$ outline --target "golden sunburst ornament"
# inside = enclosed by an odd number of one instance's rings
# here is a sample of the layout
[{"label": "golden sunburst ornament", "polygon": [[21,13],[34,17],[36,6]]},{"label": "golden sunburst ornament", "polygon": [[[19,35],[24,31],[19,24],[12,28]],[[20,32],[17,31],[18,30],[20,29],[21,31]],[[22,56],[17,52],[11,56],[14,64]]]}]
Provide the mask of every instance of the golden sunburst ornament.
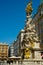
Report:
[{"label": "golden sunburst ornament", "polygon": [[33,9],[32,6],[32,2],[29,2],[26,8],[26,13],[31,13]]}]

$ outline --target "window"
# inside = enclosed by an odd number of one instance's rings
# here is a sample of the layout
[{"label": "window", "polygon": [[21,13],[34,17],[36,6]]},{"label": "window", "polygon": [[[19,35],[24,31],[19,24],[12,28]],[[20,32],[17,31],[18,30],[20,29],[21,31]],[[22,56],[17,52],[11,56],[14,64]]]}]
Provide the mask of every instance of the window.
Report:
[{"label": "window", "polygon": [[43,52],[41,52],[41,56],[43,60]]},{"label": "window", "polygon": [[4,52],[4,46],[2,46],[2,52]]}]

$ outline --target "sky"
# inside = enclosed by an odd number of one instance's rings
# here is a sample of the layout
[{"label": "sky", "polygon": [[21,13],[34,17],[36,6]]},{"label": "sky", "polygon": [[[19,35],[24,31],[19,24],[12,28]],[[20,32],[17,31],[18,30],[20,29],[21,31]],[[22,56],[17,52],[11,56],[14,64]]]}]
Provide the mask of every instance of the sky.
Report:
[{"label": "sky", "polygon": [[[26,15],[25,9],[27,4],[28,4],[29,0],[0,0],[0,42],[5,42],[9,44],[10,44],[15,40],[16,40],[17,37],[21,29],[22,30],[23,29],[25,25]],[[33,12],[34,15],[37,11],[38,7],[40,3],[40,0],[32,0]]]}]

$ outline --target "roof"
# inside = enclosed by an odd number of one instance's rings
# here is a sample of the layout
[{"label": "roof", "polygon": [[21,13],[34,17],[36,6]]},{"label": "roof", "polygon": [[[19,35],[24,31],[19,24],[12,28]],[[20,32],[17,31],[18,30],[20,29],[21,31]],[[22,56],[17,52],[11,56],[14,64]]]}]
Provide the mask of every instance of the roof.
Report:
[{"label": "roof", "polygon": [[7,45],[8,47],[8,44],[6,43],[0,42],[0,45]]}]

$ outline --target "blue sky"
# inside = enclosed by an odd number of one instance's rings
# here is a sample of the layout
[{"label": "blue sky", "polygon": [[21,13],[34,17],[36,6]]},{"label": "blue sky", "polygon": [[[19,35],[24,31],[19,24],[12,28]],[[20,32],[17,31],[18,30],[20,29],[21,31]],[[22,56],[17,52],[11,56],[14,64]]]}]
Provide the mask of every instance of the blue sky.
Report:
[{"label": "blue sky", "polygon": [[[27,3],[28,5],[29,0],[0,0],[0,42],[5,42],[9,44],[13,42],[16,38],[21,29],[23,29],[25,25],[26,15],[25,10]],[[40,3],[40,0],[31,0],[33,1],[32,5],[33,3],[33,14],[36,13],[38,7]]]}]

